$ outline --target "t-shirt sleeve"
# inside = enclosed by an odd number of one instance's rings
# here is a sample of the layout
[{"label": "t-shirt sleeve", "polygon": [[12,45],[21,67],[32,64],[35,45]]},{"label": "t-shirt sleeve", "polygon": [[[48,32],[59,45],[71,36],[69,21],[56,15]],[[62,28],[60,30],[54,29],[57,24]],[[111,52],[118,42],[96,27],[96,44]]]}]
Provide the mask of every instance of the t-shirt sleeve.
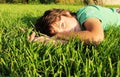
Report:
[{"label": "t-shirt sleeve", "polygon": [[116,9],[111,8],[107,8],[99,6],[93,5],[89,6],[87,6],[83,8],[80,9],[77,13],[77,18],[79,22],[82,29],[85,30],[84,25],[83,25],[85,21],[89,18],[95,18],[99,19],[101,23],[104,30],[107,30],[108,29],[110,25],[120,25],[120,14],[119,14],[114,10]]},{"label": "t-shirt sleeve", "polygon": [[[98,18],[102,23],[101,17],[100,19],[101,14],[100,16],[101,13],[99,13],[99,8],[95,8],[90,6],[85,8],[80,9],[77,13],[77,18],[82,28],[84,28],[84,25],[83,25],[85,21],[89,18]],[[84,10],[83,11],[83,9],[84,9]]]}]

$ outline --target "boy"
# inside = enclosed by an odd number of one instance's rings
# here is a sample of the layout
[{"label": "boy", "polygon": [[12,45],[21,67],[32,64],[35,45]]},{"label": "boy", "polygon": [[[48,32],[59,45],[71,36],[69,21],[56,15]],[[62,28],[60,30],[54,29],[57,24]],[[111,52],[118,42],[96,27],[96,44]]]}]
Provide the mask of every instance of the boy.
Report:
[{"label": "boy", "polygon": [[[111,8],[107,8],[95,5],[90,5],[92,6],[87,6],[83,8],[82,8],[75,13],[62,9],[54,9],[46,11],[43,16],[38,19],[35,25],[36,30],[41,32],[42,33],[47,35],[56,40],[56,39],[63,40],[68,40],[70,38],[76,38],[76,37],[80,39],[80,41],[83,41],[88,44],[88,43],[92,42],[96,44],[104,40],[104,30],[107,30],[109,27],[109,25],[113,25],[117,26],[120,25],[120,14],[117,13],[115,9]],[[31,36],[30,40],[33,41],[49,41],[50,39],[48,36],[47,39],[43,39],[47,37],[35,37],[35,33],[34,32]]]}]

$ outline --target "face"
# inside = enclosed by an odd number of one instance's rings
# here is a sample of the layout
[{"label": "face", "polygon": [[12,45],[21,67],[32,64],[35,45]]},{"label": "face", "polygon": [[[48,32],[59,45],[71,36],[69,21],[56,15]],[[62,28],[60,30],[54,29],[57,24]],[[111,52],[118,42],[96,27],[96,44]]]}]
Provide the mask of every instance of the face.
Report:
[{"label": "face", "polygon": [[53,27],[54,31],[58,33],[61,32],[74,32],[81,31],[81,29],[79,23],[76,19],[75,17],[71,17],[61,16],[61,20],[56,22],[51,25]]}]

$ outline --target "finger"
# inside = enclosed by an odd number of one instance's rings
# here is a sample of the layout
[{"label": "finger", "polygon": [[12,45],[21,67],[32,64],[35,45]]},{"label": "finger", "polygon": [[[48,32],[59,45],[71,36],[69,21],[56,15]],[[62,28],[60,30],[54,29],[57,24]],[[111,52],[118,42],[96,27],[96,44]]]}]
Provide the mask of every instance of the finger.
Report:
[{"label": "finger", "polygon": [[35,37],[34,41],[37,42],[35,41],[44,42],[45,41],[45,37],[41,36],[42,37]]},{"label": "finger", "polygon": [[35,36],[35,32],[31,32],[33,33],[29,36],[29,40],[30,42],[34,40]]}]

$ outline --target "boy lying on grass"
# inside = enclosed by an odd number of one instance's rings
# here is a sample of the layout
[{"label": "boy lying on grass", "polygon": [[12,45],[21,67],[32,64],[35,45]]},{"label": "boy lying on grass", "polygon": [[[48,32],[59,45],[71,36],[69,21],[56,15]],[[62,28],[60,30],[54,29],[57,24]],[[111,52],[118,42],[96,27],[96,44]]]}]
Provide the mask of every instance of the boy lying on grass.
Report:
[{"label": "boy lying on grass", "polygon": [[32,41],[45,41],[45,42],[50,40],[50,38],[53,38],[55,43],[57,38],[57,40],[69,40],[71,38],[76,38],[76,37],[80,39],[80,41],[84,41],[84,43],[89,44],[91,42],[97,44],[102,41],[104,40],[104,30],[107,30],[109,27],[109,25],[116,25],[116,26],[120,25],[120,14],[118,13],[119,9],[115,10],[117,9],[111,8],[107,8],[95,5],[89,5],[91,6],[87,6],[80,9],[75,13],[71,12],[67,10],[61,9],[55,9],[47,10],[44,14],[44,15],[40,17],[37,21],[35,25],[36,30],[40,32],[49,36],[51,37],[42,36],[38,37],[35,37],[35,32],[30,36],[29,40]]}]

